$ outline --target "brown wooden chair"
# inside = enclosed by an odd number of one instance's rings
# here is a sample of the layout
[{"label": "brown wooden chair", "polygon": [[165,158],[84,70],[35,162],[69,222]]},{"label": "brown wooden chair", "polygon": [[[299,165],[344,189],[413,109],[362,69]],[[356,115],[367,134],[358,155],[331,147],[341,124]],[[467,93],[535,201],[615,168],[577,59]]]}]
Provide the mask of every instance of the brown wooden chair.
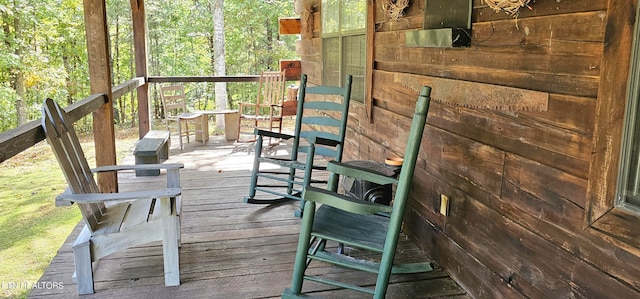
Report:
[{"label": "brown wooden chair", "polygon": [[180,149],[183,149],[182,137],[186,137],[187,143],[189,143],[191,132],[194,134],[201,134],[203,144],[205,144],[207,139],[204,135],[207,131],[205,127],[208,125],[206,119],[207,116],[200,113],[189,112],[187,109],[183,84],[175,84],[173,85],[160,86],[161,93],[160,91],[164,112],[164,120],[169,131],[171,131],[172,124],[175,123],[177,127]]},{"label": "brown wooden chair", "polygon": [[[163,249],[165,286],[175,286],[180,284],[178,248],[180,243],[180,227],[181,193],[179,172],[183,164],[157,164],[106,166],[90,169],[73,127],[66,114],[52,99],[46,99],[42,111],[42,125],[49,143],[68,182],[68,189],[56,198],[56,205],[69,205],[75,202],[80,209],[85,225],[73,245],[75,268],[74,276],[79,294],[89,294],[94,292],[92,263],[106,256],[124,249],[161,240]],[[132,170],[167,169],[167,187],[163,189],[131,192],[107,193],[100,193],[94,177],[94,173],[111,171]]]},{"label": "brown wooden chair", "polygon": [[[285,72],[269,71],[263,71],[261,74],[258,89],[258,93],[255,102],[239,102],[238,141],[242,142],[240,136],[245,128],[244,132],[249,133],[253,135],[255,129],[259,129],[273,131],[276,127],[279,134],[282,129],[282,106],[284,101],[285,89]],[[255,140],[253,136],[249,141]]]}]

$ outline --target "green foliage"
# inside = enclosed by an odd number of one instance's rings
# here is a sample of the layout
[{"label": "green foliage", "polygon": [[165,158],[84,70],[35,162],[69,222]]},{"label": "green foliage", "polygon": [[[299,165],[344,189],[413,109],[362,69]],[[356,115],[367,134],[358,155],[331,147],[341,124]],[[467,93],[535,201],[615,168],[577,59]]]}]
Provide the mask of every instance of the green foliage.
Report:
[{"label": "green foliage", "polygon": [[[20,98],[12,74],[19,73],[24,80],[24,92],[22,97],[28,119],[39,118],[39,108],[43,99],[49,97],[68,103],[78,101],[90,94],[82,0],[28,0],[24,1],[0,1],[0,25],[7,30],[0,30],[0,132],[17,126],[16,100]],[[213,75],[213,29],[212,0],[185,0],[171,1],[149,0],[145,2],[148,29],[148,71],[150,75],[175,76]],[[292,1],[229,0],[224,2],[225,30],[226,75],[258,74],[262,70],[276,70],[280,59],[296,59],[295,42],[298,36],[279,36],[278,31],[278,18],[294,16]],[[121,84],[135,76],[131,11],[128,1],[106,0],[111,56],[113,85]],[[137,105],[134,95],[128,95],[115,102],[116,122],[136,125]],[[191,84],[189,98],[193,107],[212,109],[214,94],[213,84]],[[254,97],[257,87],[253,84],[237,83],[228,85],[229,106],[236,107],[238,101]],[[158,96],[152,87],[151,92],[152,100],[158,106]],[[90,130],[88,121],[80,130]],[[20,25],[16,30],[16,19]]]}]

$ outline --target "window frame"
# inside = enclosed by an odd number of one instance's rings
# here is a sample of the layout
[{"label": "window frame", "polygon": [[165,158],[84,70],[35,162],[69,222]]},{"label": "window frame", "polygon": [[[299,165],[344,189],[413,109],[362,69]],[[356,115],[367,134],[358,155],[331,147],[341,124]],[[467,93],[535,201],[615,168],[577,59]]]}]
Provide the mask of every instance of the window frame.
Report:
[{"label": "window frame", "polygon": [[635,23],[626,20],[636,20],[638,12],[616,2],[608,2],[604,38],[604,45],[596,105],[592,149],[587,186],[587,196],[585,206],[585,229],[607,241],[615,244],[620,247],[636,251],[640,246],[640,216],[620,207],[616,207],[616,195],[622,147],[625,110],[628,92],[629,75],[633,66],[631,60],[632,44],[640,42],[635,36]]},{"label": "window frame", "polygon": [[[636,150],[635,155],[633,148],[635,141],[640,143],[640,138],[636,135],[640,135],[640,113],[639,109],[640,93],[640,27],[638,23],[640,20],[640,7],[638,7],[634,29],[632,47],[629,65],[629,75],[627,88],[624,123],[621,144],[618,178],[616,186],[616,192],[614,206],[627,211],[636,215],[640,215],[640,204],[628,202],[627,198],[631,196],[627,187],[633,175],[635,182],[640,178],[640,150]],[[634,193],[634,195],[640,195],[640,190]],[[635,167],[635,171],[631,169]]]},{"label": "window frame", "polygon": [[[369,18],[370,11],[369,7],[373,5],[371,0],[360,0],[365,4],[363,8],[364,17],[363,21],[362,28],[347,30],[342,30],[342,19],[344,15],[343,8],[344,1],[349,0],[333,0],[338,2],[338,18],[337,31],[325,32],[324,22],[321,31],[322,48],[321,52],[323,56],[321,65],[322,71],[322,84],[329,85],[336,85],[343,86],[346,73],[344,40],[351,37],[362,37],[364,44],[363,62],[362,69],[362,74],[357,76],[362,76],[363,85],[361,89],[363,94],[356,94],[352,93],[351,99],[355,102],[365,104],[369,101],[367,89],[371,82],[368,74],[369,58],[368,54],[370,50],[368,38]],[[338,79],[332,82],[329,75],[334,71],[327,68],[327,59],[324,58],[327,50],[326,45],[328,39],[337,39],[340,52],[338,60]],[[331,13],[322,9],[322,20],[325,21],[325,13]],[[325,3],[332,0],[322,0],[322,7],[327,7]],[[354,83],[356,82],[356,75],[354,75]],[[359,90],[358,86],[352,89]]]}]

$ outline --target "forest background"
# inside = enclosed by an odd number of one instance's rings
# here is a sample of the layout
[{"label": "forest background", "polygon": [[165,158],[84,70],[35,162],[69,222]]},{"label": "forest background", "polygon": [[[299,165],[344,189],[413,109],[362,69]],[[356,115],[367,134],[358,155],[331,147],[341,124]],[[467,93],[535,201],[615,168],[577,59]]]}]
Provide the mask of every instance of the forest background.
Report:
[{"label": "forest background", "polygon": [[[224,29],[225,75],[257,75],[263,70],[276,70],[280,59],[297,59],[295,48],[296,35],[278,36],[278,18],[295,16],[292,0],[146,0],[148,71],[150,76],[216,76],[215,48],[221,46],[214,35],[214,25],[223,15]],[[39,118],[42,101],[48,96],[64,106],[90,96],[90,90],[82,0],[0,0],[0,133]],[[37,282],[72,230],[81,219],[77,207],[55,207],[52,199],[66,188],[66,183],[51,150],[42,142],[0,164],[0,297],[27,298],[30,287],[10,287],[15,286],[30,286]],[[106,0],[113,87],[135,77],[135,71],[130,0]],[[137,102],[134,92],[118,99],[114,104],[117,145],[117,162],[129,155],[137,137]],[[197,109],[215,109],[215,87],[213,83],[187,83],[185,89],[190,107]],[[236,108],[239,100],[253,100],[257,91],[257,82],[231,83],[226,85],[226,103],[229,108]],[[90,165],[96,165],[90,116],[76,123],[76,129],[87,133],[80,136]],[[157,84],[150,84],[150,95],[153,117],[160,118],[160,101]],[[223,14],[214,13],[215,6],[223,8]]]},{"label": "forest background", "polygon": [[[263,70],[277,70],[279,59],[298,59],[295,50],[296,35],[279,36],[278,31],[278,18],[294,16],[293,0],[175,0],[171,1],[147,0],[145,6],[147,21],[148,72],[150,76],[211,76],[215,74],[214,47],[219,46],[214,39],[215,7],[221,4],[224,14],[224,43],[226,75],[257,75]],[[49,97],[68,104],[90,95],[84,21],[82,0],[0,0],[0,122],[0,133],[40,117],[40,107],[43,99]],[[112,81],[115,86],[135,77],[132,27],[130,2],[125,0],[106,0],[111,53]],[[190,106],[196,109],[215,109],[215,86],[210,83],[184,85]],[[114,105],[116,124],[136,127],[137,104],[133,93],[122,97]],[[236,108],[239,101],[251,99],[257,89],[255,84],[227,83],[227,108]],[[160,105],[157,84],[149,86],[153,113],[158,117]],[[79,130],[90,130],[90,118],[86,118],[79,125]]]}]

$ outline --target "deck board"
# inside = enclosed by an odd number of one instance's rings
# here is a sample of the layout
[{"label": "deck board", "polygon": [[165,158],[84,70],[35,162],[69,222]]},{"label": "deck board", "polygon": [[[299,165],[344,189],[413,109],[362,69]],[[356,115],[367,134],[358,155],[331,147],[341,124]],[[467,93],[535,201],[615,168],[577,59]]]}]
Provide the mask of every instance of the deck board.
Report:
[{"label": "deck board", "polygon": [[[292,215],[300,203],[292,202],[271,206],[244,204],[241,199],[248,191],[253,151],[250,144],[235,145],[213,135],[207,145],[196,143],[185,144],[185,150],[172,149],[167,163],[177,162],[186,164],[181,174],[183,193],[182,240],[180,256],[181,286],[164,288],[162,249],[160,243],[153,243],[123,251],[104,258],[94,265],[95,287],[97,293],[82,298],[253,298],[279,298],[282,291],[290,285],[300,220]],[[469,298],[465,291],[450,278],[445,271],[436,267],[435,272],[407,275],[393,275],[387,298]],[[40,282],[63,282],[63,289],[33,289],[28,298],[77,298],[76,286],[70,278],[74,270],[71,246],[81,228],[80,223],[70,235],[41,278]],[[315,261],[310,267],[310,271],[348,281],[358,281],[363,285],[373,286],[375,279],[373,275],[345,269]],[[134,172],[119,175],[120,190],[131,190],[163,186],[165,177],[135,177]],[[312,290],[316,296],[328,298],[368,298],[363,294],[305,281],[304,291]],[[428,260],[426,256],[409,241],[403,240],[398,258],[409,260]],[[133,164],[133,157],[127,157],[123,164]],[[272,148],[280,153],[284,146]]]}]

